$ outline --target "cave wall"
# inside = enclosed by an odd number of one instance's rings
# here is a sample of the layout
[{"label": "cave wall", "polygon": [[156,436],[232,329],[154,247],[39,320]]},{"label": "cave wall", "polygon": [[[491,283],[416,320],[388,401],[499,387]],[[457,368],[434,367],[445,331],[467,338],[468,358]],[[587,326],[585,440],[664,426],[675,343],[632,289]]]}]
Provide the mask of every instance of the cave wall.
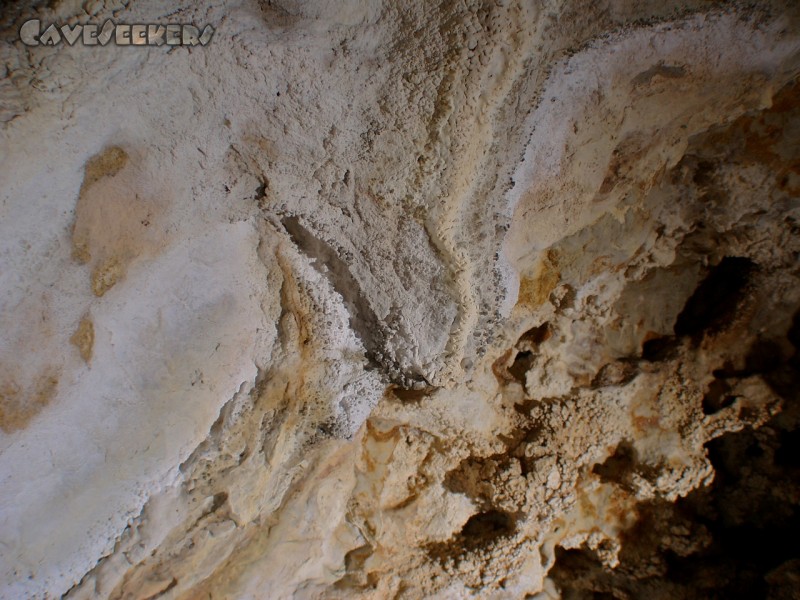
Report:
[{"label": "cave wall", "polygon": [[[761,540],[796,527],[797,344],[800,165],[800,13],[793,3],[692,2],[324,2],[282,1],[186,2],[63,1],[7,4],[0,25],[0,256],[0,598],[368,598],[729,597],[732,590],[789,595],[798,572],[792,546],[757,559],[729,539]],[[34,16],[44,22],[211,23],[217,32],[205,47],[24,46],[19,25]]]}]

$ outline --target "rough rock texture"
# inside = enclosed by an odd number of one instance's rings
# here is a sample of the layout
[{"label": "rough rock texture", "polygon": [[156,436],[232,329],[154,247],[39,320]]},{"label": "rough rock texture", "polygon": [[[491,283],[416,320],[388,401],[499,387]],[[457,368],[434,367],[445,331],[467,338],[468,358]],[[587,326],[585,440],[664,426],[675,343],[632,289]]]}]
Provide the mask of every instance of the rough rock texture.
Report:
[{"label": "rough rock texture", "polygon": [[[630,598],[795,597],[800,575],[799,399],[800,327],[800,8],[793,2],[627,1],[256,1],[60,0],[6,5],[0,29],[0,598]],[[26,47],[18,40],[19,25],[32,16],[45,22],[210,23],[217,29],[211,45],[196,48]]]}]

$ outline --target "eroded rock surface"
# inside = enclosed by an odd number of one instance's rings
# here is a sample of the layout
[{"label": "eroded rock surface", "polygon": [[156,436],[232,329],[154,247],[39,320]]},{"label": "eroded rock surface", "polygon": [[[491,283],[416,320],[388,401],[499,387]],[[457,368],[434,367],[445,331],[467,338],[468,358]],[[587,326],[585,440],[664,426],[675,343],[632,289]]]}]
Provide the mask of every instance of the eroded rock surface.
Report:
[{"label": "eroded rock surface", "polygon": [[[800,344],[800,10],[791,3],[641,2],[305,2],[300,0],[183,2],[63,0],[5,7],[0,46],[0,332],[0,598],[557,598],[794,597],[798,579],[798,348]],[[206,47],[24,46],[17,32],[33,17],[47,23],[211,23],[217,32]]]}]

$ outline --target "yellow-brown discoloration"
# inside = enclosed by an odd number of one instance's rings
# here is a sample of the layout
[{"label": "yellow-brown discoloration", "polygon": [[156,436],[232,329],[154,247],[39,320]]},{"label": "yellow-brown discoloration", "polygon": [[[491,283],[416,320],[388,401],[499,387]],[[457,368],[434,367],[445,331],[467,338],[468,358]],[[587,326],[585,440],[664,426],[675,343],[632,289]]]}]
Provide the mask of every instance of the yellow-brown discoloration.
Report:
[{"label": "yellow-brown discoloration", "polygon": [[87,163],[85,169],[85,175],[83,183],[83,190],[87,188],[102,178],[108,176],[114,176],[125,166],[128,161],[128,155],[121,147],[113,146],[92,157]]},{"label": "yellow-brown discoloration", "polygon": [[122,266],[116,258],[111,258],[103,264],[96,266],[92,273],[92,290],[95,296],[102,297],[107,291],[113,287],[116,283],[124,274],[124,270]]},{"label": "yellow-brown discoloration", "polygon": [[94,334],[94,328],[93,323],[90,317],[86,316],[80,322],[78,328],[70,339],[70,342],[77,347],[83,360],[89,365],[93,354]]},{"label": "yellow-brown discoloration", "polygon": [[[79,209],[90,187],[104,177],[113,177],[124,167],[128,160],[127,152],[115,146],[109,148],[94,156],[86,164],[84,177],[79,196]],[[77,219],[73,232],[73,258],[81,264],[87,264],[91,258],[91,254],[89,246],[89,241],[83,233],[82,228],[78,228]]]},{"label": "yellow-brown discoloration", "polygon": [[540,306],[547,300],[550,294],[557,286],[560,280],[560,275],[550,260],[546,258],[539,262],[534,272],[529,276],[521,276],[519,293],[518,304],[523,304],[533,308]]},{"label": "yellow-brown discoloration", "polygon": [[102,296],[124,277],[131,262],[140,257],[155,254],[166,244],[166,230],[159,226],[166,202],[160,193],[154,194],[152,190],[144,192],[149,184],[148,175],[142,172],[141,163],[121,148],[114,146],[103,151],[88,161],[76,208],[76,217],[72,233],[72,256],[77,262],[91,266],[91,288],[96,297]]},{"label": "yellow-brown discoloration", "polygon": [[51,369],[40,375],[29,388],[22,387],[11,377],[4,377],[0,382],[0,427],[6,434],[26,428],[28,424],[54,397],[58,383],[58,377],[56,371]]}]

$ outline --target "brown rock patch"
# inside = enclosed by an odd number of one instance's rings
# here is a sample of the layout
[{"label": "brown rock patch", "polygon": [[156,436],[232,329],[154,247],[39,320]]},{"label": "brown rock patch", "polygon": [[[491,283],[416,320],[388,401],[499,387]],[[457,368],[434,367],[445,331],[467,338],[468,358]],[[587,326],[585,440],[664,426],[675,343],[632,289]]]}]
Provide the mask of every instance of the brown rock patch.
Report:
[{"label": "brown rock patch", "polygon": [[46,369],[29,387],[19,386],[4,365],[2,378],[0,382],[0,427],[6,434],[25,428],[32,419],[50,402],[55,395],[58,383],[58,375],[54,369]]},{"label": "brown rock patch", "polygon": [[83,360],[89,365],[93,354],[94,334],[94,328],[93,323],[90,317],[86,316],[80,322],[77,329],[70,339],[70,342],[77,347]]}]

